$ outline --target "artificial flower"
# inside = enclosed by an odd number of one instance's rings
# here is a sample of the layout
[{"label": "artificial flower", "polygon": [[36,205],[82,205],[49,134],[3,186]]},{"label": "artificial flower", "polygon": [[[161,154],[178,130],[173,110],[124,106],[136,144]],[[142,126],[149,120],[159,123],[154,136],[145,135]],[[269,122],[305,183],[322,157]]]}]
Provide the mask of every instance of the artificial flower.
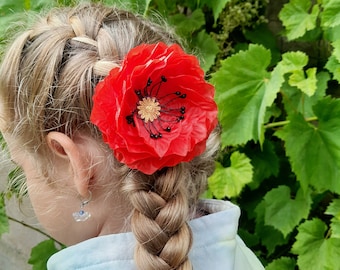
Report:
[{"label": "artificial flower", "polygon": [[121,66],[111,70],[110,74],[97,84],[93,98],[94,105],[91,115],[91,120],[102,132],[104,141],[109,144],[117,159],[132,169],[136,169],[146,174],[151,174],[165,167],[175,166],[181,162],[188,162],[205,151],[207,138],[217,123],[217,107],[214,101],[214,87],[204,80],[204,71],[200,68],[198,60],[195,56],[187,54],[176,44],[169,46],[163,43],[143,44],[131,49],[124,59]]}]

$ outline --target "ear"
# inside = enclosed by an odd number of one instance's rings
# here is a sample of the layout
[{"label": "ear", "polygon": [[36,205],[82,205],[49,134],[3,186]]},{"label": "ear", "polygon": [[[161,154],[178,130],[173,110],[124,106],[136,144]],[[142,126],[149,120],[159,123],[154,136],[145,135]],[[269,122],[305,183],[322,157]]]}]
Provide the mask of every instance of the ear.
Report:
[{"label": "ear", "polygon": [[89,183],[92,176],[91,171],[91,167],[90,162],[86,154],[84,155],[81,150],[82,146],[63,133],[59,132],[49,132],[46,137],[47,142],[51,151],[55,154],[57,158],[69,163],[72,169],[73,173],[73,179],[75,187],[80,196],[84,197],[88,196]]}]

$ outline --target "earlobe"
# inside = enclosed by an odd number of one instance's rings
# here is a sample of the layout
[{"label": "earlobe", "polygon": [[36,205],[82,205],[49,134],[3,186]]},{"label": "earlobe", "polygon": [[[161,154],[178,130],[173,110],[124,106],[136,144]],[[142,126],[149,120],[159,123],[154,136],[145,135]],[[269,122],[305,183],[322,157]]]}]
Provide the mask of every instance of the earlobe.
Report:
[{"label": "earlobe", "polygon": [[92,177],[90,169],[91,167],[88,160],[87,155],[82,154],[81,145],[76,143],[68,136],[63,133],[59,132],[49,132],[46,137],[47,143],[51,151],[55,154],[56,158],[60,160],[62,164],[70,164],[73,174],[73,179],[75,187],[80,195],[84,197],[88,196],[89,190],[89,181]]}]

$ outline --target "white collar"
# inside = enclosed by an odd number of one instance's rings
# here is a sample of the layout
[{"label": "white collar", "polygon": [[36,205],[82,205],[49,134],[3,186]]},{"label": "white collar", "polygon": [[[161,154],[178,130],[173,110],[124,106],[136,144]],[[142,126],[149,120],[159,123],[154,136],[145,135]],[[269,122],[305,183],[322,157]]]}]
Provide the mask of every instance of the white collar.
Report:
[{"label": "white collar", "polygon": [[[84,269],[88,270],[125,269],[137,269],[134,265],[133,256],[135,241],[133,234],[131,233],[125,233],[102,236],[90,239],[60,251],[52,256],[48,262],[48,270],[63,270]],[[239,207],[227,201],[209,200],[202,200],[198,206],[211,214],[194,219],[189,222],[194,238],[193,245],[189,256],[194,264],[197,259],[202,260],[202,253],[204,257],[210,246],[216,245],[222,241],[235,241],[240,213]],[[199,266],[195,269],[204,269]]]}]

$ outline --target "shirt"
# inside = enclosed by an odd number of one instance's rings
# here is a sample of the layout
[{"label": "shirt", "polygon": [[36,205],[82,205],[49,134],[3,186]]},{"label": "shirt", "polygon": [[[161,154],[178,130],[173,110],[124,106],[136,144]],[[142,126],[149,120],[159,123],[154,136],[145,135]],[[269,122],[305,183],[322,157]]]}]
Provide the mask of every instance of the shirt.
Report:
[{"label": "shirt", "polygon": [[[193,244],[189,254],[190,259],[194,270],[263,270],[264,268],[253,252],[248,248],[237,234],[238,222],[240,215],[240,211],[239,207],[227,201],[213,200],[202,200],[199,205],[210,214],[191,220],[189,223],[193,233]],[[90,239],[62,250],[51,256],[47,264],[48,270],[71,270],[75,269],[88,270],[137,270],[133,257],[135,243],[135,239],[132,232],[101,236]]]}]

